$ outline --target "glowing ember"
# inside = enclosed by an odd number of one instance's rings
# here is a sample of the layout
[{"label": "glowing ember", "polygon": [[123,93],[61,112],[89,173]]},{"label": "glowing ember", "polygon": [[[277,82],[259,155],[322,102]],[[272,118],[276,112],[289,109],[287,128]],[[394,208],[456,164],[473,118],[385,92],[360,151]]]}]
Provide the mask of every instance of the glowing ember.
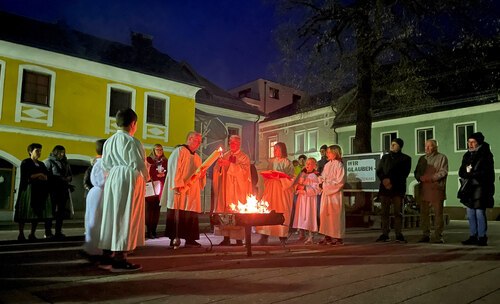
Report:
[{"label": "glowing ember", "polygon": [[270,213],[270,210],[268,210],[269,204],[267,201],[258,201],[255,196],[251,195],[252,196],[247,196],[247,200],[246,204],[244,204],[240,202],[238,202],[238,207],[234,204],[230,204],[231,209],[233,212],[244,213]]}]

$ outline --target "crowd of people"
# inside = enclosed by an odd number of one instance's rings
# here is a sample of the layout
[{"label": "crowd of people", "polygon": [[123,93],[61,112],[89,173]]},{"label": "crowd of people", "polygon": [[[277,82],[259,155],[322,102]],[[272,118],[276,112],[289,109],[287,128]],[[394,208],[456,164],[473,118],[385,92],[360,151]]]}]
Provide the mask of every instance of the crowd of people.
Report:
[{"label": "crowd of people", "polygon": [[[185,143],[176,147],[168,158],[164,155],[162,144],[156,144],[148,158],[140,141],[134,137],[137,127],[137,114],[128,107],[117,112],[116,123],[120,129],[107,140],[101,139],[96,142],[96,156],[89,171],[86,202],[84,254],[102,268],[117,272],[138,271],[142,266],[128,262],[127,253],[145,244],[145,238],[156,239],[161,205],[167,208],[165,236],[169,238],[171,247],[178,248],[183,238],[185,247],[200,247],[198,215],[202,212],[201,193],[206,183],[206,175],[210,165],[203,165],[200,157],[196,152],[202,142],[202,135],[196,131],[188,132]],[[273,147],[274,157],[269,160],[267,174],[263,174],[264,186],[260,199],[269,203],[268,209],[284,214],[283,225],[256,226],[254,231],[261,235],[258,244],[267,245],[271,236],[278,239],[284,245],[294,230],[299,233],[298,241],[308,245],[317,242],[322,245],[343,245],[345,234],[345,210],[342,193],[345,181],[345,174],[341,147],[337,145],[322,145],[320,160],[301,154],[295,162],[289,159],[285,143],[279,141]],[[35,234],[38,222],[45,222],[45,238],[64,238],[62,231],[63,221],[71,215],[72,172],[66,158],[65,147],[55,146],[46,162],[40,162],[42,145],[35,143],[28,145],[29,157],[21,162],[21,179],[14,217],[19,226],[18,241],[25,241],[24,224],[31,221],[31,231],[28,240],[36,240]],[[469,135],[468,150],[463,157],[459,173],[461,185],[457,198],[467,207],[470,235],[463,245],[487,245],[487,223],[485,209],[493,207],[494,181],[493,155],[481,132]],[[415,194],[420,205],[422,238],[418,241],[444,243],[443,203],[446,198],[446,182],[448,174],[448,161],[446,156],[438,151],[437,140],[430,139],[425,142],[425,154],[420,157],[414,171],[418,186]],[[228,141],[229,149],[218,158],[212,171],[213,201],[211,213],[221,216],[231,212],[232,206],[246,202],[247,196],[257,194],[257,173],[248,156],[241,149],[241,137],[232,134]],[[390,151],[383,155],[375,171],[380,181],[381,223],[382,233],[376,242],[389,242],[391,208],[394,216],[395,241],[406,242],[402,229],[402,209],[407,187],[406,182],[411,170],[411,157],[401,152],[405,142],[399,137],[391,141]],[[234,239],[237,245],[243,245],[244,229],[221,220],[214,230],[214,234],[224,237],[221,246],[229,246]],[[432,207],[435,215],[435,229],[431,239],[429,214]],[[52,220],[55,220],[55,230],[52,234]],[[320,235],[319,241],[315,241],[315,235]]]}]

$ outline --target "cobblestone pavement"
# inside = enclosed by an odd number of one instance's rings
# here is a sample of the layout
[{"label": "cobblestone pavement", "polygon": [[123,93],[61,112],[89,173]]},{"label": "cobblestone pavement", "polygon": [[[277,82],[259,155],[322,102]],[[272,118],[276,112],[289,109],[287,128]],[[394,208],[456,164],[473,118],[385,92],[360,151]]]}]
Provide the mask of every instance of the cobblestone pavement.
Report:
[{"label": "cobblestone pavement", "polygon": [[[375,243],[379,230],[354,228],[348,228],[344,246],[304,245],[296,241],[297,236],[293,235],[285,247],[279,246],[279,239],[272,239],[269,246],[252,246],[253,257],[247,257],[245,247],[210,246],[223,240],[210,234],[200,236],[201,248],[181,248],[174,250],[168,247],[169,238],[148,240],[145,247],[138,248],[129,259],[144,266],[140,273],[114,274],[98,268],[80,256],[79,251],[83,241],[83,228],[66,228],[67,239],[60,241],[42,240],[31,243],[17,243],[15,230],[0,230],[0,303],[230,303],[438,303],[499,303],[500,297],[500,222],[489,222],[489,247],[464,246],[459,243],[468,236],[467,221],[451,221],[445,229],[445,244],[417,243],[421,232],[417,229],[408,229],[404,231],[409,243]],[[253,234],[254,242],[258,236]]]}]

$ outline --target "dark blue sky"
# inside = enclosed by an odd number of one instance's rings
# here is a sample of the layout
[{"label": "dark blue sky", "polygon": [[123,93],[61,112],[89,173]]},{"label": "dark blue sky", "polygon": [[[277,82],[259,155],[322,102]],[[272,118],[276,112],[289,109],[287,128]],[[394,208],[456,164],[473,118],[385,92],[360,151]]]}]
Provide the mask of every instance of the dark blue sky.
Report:
[{"label": "dark blue sky", "polygon": [[203,76],[223,88],[228,89],[259,78],[274,78],[269,72],[269,67],[278,57],[272,32],[275,26],[273,1],[252,0],[89,0],[0,0],[0,10],[43,21],[54,23],[59,20],[64,20],[70,27],[83,32],[107,39],[130,44],[130,31],[153,35],[153,45],[159,50],[179,61],[186,61]]}]

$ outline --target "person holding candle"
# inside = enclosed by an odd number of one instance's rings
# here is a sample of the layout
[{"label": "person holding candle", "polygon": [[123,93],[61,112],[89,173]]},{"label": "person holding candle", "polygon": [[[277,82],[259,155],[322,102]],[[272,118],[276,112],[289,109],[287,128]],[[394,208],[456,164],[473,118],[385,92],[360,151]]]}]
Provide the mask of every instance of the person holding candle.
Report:
[{"label": "person holding candle", "polygon": [[[169,158],[167,174],[164,190],[161,199],[161,204],[167,206],[167,215],[165,235],[170,238],[170,246],[175,247],[180,246],[174,242],[179,239],[185,239],[185,247],[201,247],[201,244],[195,241],[199,239],[198,213],[201,213],[201,191],[206,183],[206,170],[208,166],[203,168],[200,156],[196,152],[202,141],[202,137],[200,133],[192,131],[187,134],[186,143],[175,148]],[[209,159],[215,156],[214,160],[218,157],[217,152],[214,156],[210,155]]]},{"label": "person holding candle", "polygon": [[[247,196],[252,193],[252,189],[250,171],[250,159],[245,153],[241,151],[241,138],[237,135],[231,135],[229,139],[229,150],[223,157],[219,159],[213,170],[213,177],[214,213],[226,213],[231,212],[230,204],[238,205],[238,202],[245,203]],[[215,226],[214,234],[224,236],[224,240],[218,245],[225,246],[230,246],[230,239],[236,239],[236,244],[242,246],[245,235],[244,227],[239,227],[233,226],[227,227],[220,225]]]}]

